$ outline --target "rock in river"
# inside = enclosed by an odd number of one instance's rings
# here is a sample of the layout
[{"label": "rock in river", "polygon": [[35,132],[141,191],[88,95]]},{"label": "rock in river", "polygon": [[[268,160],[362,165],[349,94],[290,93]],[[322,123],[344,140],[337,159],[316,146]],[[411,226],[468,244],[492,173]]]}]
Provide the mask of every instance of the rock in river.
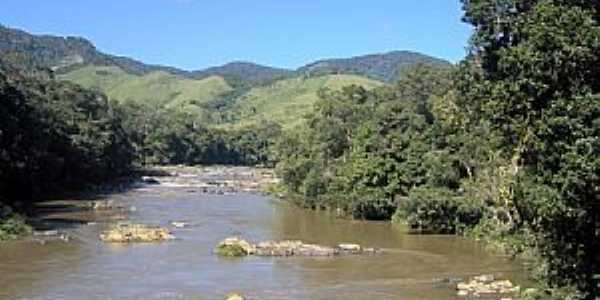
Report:
[{"label": "rock in river", "polygon": [[486,297],[497,295],[512,295],[520,292],[520,286],[515,286],[508,280],[496,280],[493,275],[482,275],[473,277],[473,279],[468,282],[462,282],[457,284],[458,296],[472,296],[477,297],[488,296]]},{"label": "rock in river", "polygon": [[255,245],[237,237],[231,237],[220,242],[214,252],[222,256],[244,256],[248,255],[265,256],[302,256],[325,257],[341,255],[375,254],[377,250],[373,248],[363,249],[360,245],[354,244],[341,244],[336,247],[332,247],[312,244],[306,244],[299,240],[265,241],[261,242]]},{"label": "rock in river", "polygon": [[120,224],[100,234],[100,239],[105,242],[119,243],[140,242],[158,242],[170,240],[175,238],[170,232],[170,231],[164,228],[154,227],[136,224]]},{"label": "rock in river", "polygon": [[238,294],[231,294],[227,296],[226,300],[243,300],[246,299],[242,296]]},{"label": "rock in river", "polygon": [[190,226],[191,225],[187,222],[183,221],[174,221],[170,224],[176,228],[185,228]]},{"label": "rock in river", "polygon": [[249,255],[254,254],[255,250],[255,246],[244,240],[238,237],[230,237],[220,242],[216,248],[215,251],[218,255],[228,257],[236,257]]}]

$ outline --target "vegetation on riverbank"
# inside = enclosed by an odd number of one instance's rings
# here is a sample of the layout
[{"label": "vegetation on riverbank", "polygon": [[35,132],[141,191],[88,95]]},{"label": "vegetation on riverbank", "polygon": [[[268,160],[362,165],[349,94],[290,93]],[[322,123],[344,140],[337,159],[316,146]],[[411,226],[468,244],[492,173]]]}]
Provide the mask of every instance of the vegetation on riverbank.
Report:
[{"label": "vegetation on riverbank", "polygon": [[[48,192],[94,183],[130,172],[135,164],[275,164],[290,197],[307,207],[336,209],[359,219],[396,220],[419,232],[465,234],[494,243],[517,255],[528,251],[540,258],[536,274],[542,284],[537,299],[595,299],[600,293],[600,127],[600,6],[598,1],[551,0],[479,1],[463,0],[464,20],[475,27],[467,58],[452,69],[420,65],[404,71],[397,84],[381,87],[368,80],[368,87],[354,85],[338,89],[322,89],[314,99],[314,86],[324,86],[323,79],[340,77],[296,78],[252,90],[245,98],[236,94],[230,97],[249,100],[236,106],[222,99],[206,104],[239,109],[230,119],[241,122],[244,117],[272,118],[281,122],[291,120],[297,127],[282,132],[282,126],[269,120],[253,122],[247,128],[217,129],[204,124],[201,110],[190,113],[151,101],[108,101],[103,94],[69,83],[55,81],[50,72],[16,70],[4,64],[0,70],[0,200],[23,211],[32,200]],[[2,218],[2,232],[9,237],[25,230],[22,222],[12,214]],[[292,105],[281,105],[279,97],[294,98],[296,104],[315,106],[301,123],[290,114],[304,111]],[[111,69],[88,71],[88,75],[106,76]],[[229,91],[226,81],[213,83],[221,92]],[[188,91],[205,104],[210,100],[195,91]],[[160,81],[180,81],[179,77],[168,76]],[[172,92],[181,93],[189,88],[178,86]],[[136,95],[147,90],[137,87]],[[155,96],[178,97],[168,93]],[[276,114],[263,114],[262,108]]]},{"label": "vegetation on riverbank", "polygon": [[31,227],[27,225],[24,218],[18,215],[14,214],[11,208],[0,203],[0,242],[8,240],[12,240],[29,233],[32,231]]},{"label": "vegetation on riverbank", "polygon": [[[0,57],[0,205],[5,205],[17,213],[25,215],[31,211],[34,202],[41,200],[50,195],[61,195],[69,191],[90,191],[121,178],[127,178],[137,174],[138,167],[147,164],[226,164],[251,165],[268,162],[269,140],[279,132],[279,127],[268,123],[232,130],[212,129],[198,123],[192,117],[166,109],[156,110],[147,105],[120,104],[109,100],[101,93],[85,89],[72,83],[55,80],[53,73],[47,70],[7,63]],[[11,214],[1,216],[2,236],[9,237],[28,232],[21,217]]]},{"label": "vegetation on riverbank", "polygon": [[512,252],[534,251],[541,259],[536,274],[543,284],[537,295],[528,295],[537,299],[593,299],[600,294],[599,220],[600,152],[600,75],[596,66],[600,63],[600,5],[593,1],[489,1],[464,1],[465,21],[476,26],[467,59],[451,71],[420,67],[407,72],[395,86],[368,91],[358,87],[349,87],[340,92],[324,92],[305,126],[288,133],[277,143],[278,172],[282,177],[289,193],[308,207],[325,207],[343,210],[357,218],[374,219],[394,219],[422,232],[464,233],[500,243]]},{"label": "vegetation on riverbank", "polygon": [[103,95],[83,89],[77,85],[55,81],[45,72],[28,72],[16,69],[4,64],[0,64],[0,98],[2,102],[0,110],[0,197],[5,204],[20,210],[26,210],[33,199],[42,195],[78,187],[90,183],[96,183],[125,174],[130,170],[134,153],[127,136],[121,125],[121,117],[107,101]]},{"label": "vegetation on riverbank", "polygon": [[21,216],[14,214],[0,218],[0,241],[12,240],[16,239],[21,236],[31,233],[32,231],[31,226],[27,225],[25,219]]}]

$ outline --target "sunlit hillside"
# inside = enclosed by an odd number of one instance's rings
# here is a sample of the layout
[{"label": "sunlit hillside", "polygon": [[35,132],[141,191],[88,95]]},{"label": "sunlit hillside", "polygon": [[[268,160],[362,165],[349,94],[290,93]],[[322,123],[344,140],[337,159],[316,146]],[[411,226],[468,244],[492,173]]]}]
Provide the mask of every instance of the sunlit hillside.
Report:
[{"label": "sunlit hillside", "polygon": [[288,128],[293,126],[302,121],[304,115],[311,111],[314,103],[318,100],[318,92],[320,89],[327,88],[334,90],[341,90],[344,86],[353,85],[359,85],[369,89],[384,85],[383,83],[360,76],[350,75],[327,75],[318,77],[299,77],[280,81],[268,86],[254,88],[247,93],[236,99],[235,104],[232,110],[234,121],[233,123],[240,126],[258,122],[264,120],[277,122]]},{"label": "sunlit hillside", "polygon": [[88,88],[98,89],[107,94],[109,98],[121,102],[133,101],[138,102],[149,102],[160,106],[173,107],[205,103],[214,99],[219,96],[231,91],[232,89],[222,77],[213,76],[198,80],[190,79],[160,71],[153,72],[143,75],[132,75],[115,66],[87,66],[60,76],[61,79],[72,81]]}]

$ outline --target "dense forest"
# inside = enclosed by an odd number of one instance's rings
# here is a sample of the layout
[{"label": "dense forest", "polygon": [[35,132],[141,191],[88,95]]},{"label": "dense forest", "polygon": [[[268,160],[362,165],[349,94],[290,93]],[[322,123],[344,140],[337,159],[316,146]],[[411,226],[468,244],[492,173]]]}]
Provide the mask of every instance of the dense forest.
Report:
[{"label": "dense forest", "polygon": [[541,258],[535,273],[544,284],[537,293],[528,296],[535,299],[596,299],[600,292],[600,128],[600,25],[600,5],[595,1],[470,1],[464,0],[465,20],[476,28],[469,46],[469,56],[453,70],[418,67],[406,72],[394,86],[367,91],[359,87],[349,87],[340,92],[324,92],[304,126],[286,133],[276,144],[278,171],[284,180],[289,197],[308,207],[339,209],[357,218],[374,219],[389,219],[406,224],[416,231],[466,234],[498,244],[513,254],[534,253]]},{"label": "dense forest", "polygon": [[[110,101],[100,92],[59,80],[40,62],[32,63],[11,51],[0,65],[0,213],[0,239],[27,231],[24,221],[12,211],[26,212],[31,202],[53,192],[95,184],[130,174],[135,168],[148,164],[223,164],[276,166],[287,197],[306,208],[335,210],[357,219],[392,220],[420,233],[463,234],[492,244],[513,255],[526,255],[537,260],[533,272],[540,285],[529,299],[596,299],[600,293],[600,31],[600,2],[580,0],[463,0],[464,21],[474,26],[468,56],[456,66],[426,63],[402,67],[399,78],[390,64],[374,71],[371,67],[377,56],[349,61],[326,61],[307,67],[306,73],[362,72],[394,83],[367,87],[352,84],[340,90],[321,88],[315,105],[298,126],[284,129],[279,123],[266,120],[232,128],[215,126],[181,110],[139,101]],[[270,78],[291,76],[288,71],[235,64],[236,72]],[[204,104],[216,110],[231,106],[225,97]],[[257,82],[233,77],[237,87]]]}]

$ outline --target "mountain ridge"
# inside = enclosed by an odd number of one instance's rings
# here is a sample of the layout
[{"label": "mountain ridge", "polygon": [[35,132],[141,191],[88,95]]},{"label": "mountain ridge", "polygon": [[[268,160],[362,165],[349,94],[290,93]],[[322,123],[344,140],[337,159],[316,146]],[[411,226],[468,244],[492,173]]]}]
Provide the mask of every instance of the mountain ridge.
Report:
[{"label": "mountain ridge", "polygon": [[299,68],[298,72],[311,75],[316,74],[345,74],[360,75],[377,80],[390,83],[397,79],[400,75],[402,71],[415,64],[424,64],[436,67],[452,67],[451,63],[447,61],[420,53],[406,50],[393,51],[363,55],[355,56],[348,58],[335,58],[318,60]]},{"label": "mountain ridge", "polygon": [[20,29],[11,28],[0,24],[0,55],[18,65],[39,68],[47,68],[59,73],[67,73],[87,65],[116,66],[131,74],[142,75],[157,71],[161,71],[193,79],[200,79],[214,75],[223,77],[232,85],[260,85],[295,76],[338,74],[358,75],[389,83],[394,81],[402,70],[412,65],[420,63],[428,64],[440,67],[450,67],[451,63],[442,59],[416,52],[404,50],[362,55],[348,58],[342,58],[320,59],[302,66],[295,70],[270,66],[244,61],[234,61],[218,66],[209,67],[204,69],[190,71],[170,66],[154,64],[148,64],[129,57],[107,54],[97,49],[91,41],[82,37],[45,35],[36,35]]}]

